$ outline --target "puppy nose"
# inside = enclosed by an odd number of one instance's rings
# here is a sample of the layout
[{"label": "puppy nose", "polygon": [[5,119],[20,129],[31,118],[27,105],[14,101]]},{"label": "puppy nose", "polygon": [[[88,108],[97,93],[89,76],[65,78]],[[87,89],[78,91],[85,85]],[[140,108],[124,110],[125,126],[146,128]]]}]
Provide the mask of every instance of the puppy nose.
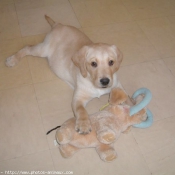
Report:
[{"label": "puppy nose", "polygon": [[104,78],[100,79],[101,84],[104,85],[104,86],[109,84],[110,80],[109,78]]}]

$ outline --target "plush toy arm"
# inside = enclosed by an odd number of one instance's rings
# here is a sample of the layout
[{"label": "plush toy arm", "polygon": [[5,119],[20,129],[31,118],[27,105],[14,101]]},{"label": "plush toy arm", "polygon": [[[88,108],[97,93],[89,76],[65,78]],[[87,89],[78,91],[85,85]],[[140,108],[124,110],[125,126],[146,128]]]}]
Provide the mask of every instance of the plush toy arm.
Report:
[{"label": "plush toy arm", "polygon": [[[149,89],[145,88],[141,88],[139,89],[133,94],[132,98],[135,99],[140,95],[144,94],[144,97],[142,101],[136,105],[132,106],[130,109],[130,116],[134,115],[135,114],[141,110],[142,109],[146,107],[151,100],[152,96],[152,95]],[[147,120],[139,124],[134,125],[134,127],[142,128],[146,128],[152,125],[153,121],[153,116],[150,110],[147,109],[146,114],[147,112]]]}]

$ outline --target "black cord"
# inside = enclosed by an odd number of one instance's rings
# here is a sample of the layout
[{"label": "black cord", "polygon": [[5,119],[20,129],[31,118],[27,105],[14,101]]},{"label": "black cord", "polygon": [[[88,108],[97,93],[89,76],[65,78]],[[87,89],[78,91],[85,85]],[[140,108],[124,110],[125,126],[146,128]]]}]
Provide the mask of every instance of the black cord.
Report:
[{"label": "black cord", "polygon": [[46,134],[47,135],[54,130],[55,130],[61,127],[62,126],[58,126],[48,131]]}]

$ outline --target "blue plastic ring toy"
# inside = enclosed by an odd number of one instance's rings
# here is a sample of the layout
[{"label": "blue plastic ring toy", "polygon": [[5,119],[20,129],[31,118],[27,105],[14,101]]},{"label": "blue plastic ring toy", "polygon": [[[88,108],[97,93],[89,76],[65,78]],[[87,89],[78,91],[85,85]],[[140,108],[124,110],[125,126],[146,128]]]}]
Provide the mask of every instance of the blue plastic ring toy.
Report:
[{"label": "blue plastic ring toy", "polygon": [[[143,94],[144,96],[143,100],[139,103],[138,104],[131,107],[130,110],[130,116],[134,115],[135,114],[141,110],[148,105],[148,104],[151,100],[152,99],[152,95],[149,89],[145,88],[141,88],[137,90],[132,96],[133,99],[136,99],[138,96]],[[147,120],[139,124],[132,125],[135,127],[140,128],[147,128],[151,126],[153,122],[153,115],[149,109],[146,110],[147,116]]]}]

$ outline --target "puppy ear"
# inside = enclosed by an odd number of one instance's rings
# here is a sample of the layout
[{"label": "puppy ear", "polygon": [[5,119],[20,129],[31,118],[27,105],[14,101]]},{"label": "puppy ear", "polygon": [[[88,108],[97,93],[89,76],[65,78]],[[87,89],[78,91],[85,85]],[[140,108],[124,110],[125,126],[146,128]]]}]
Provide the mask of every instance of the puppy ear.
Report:
[{"label": "puppy ear", "polygon": [[127,94],[120,88],[113,88],[111,91],[110,95],[109,102],[111,105],[116,105],[124,103],[127,99]]},{"label": "puppy ear", "polygon": [[79,68],[81,73],[84,78],[87,77],[86,63],[85,65],[86,61],[86,59],[87,51],[89,47],[87,46],[83,46],[80,50],[73,55],[72,60],[75,65]]},{"label": "puppy ear", "polygon": [[114,53],[115,53],[116,57],[116,62],[115,67],[116,65],[115,70],[115,72],[118,70],[123,59],[123,55],[122,52],[118,49],[119,48],[114,45],[112,45],[111,48]]}]

